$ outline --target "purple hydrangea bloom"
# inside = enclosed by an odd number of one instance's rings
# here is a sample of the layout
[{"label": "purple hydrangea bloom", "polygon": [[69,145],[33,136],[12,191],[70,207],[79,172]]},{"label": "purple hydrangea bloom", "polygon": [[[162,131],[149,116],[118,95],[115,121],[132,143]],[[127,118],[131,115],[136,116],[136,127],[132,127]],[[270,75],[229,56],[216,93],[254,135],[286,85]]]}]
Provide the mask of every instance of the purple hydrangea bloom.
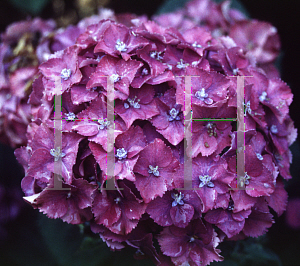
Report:
[{"label": "purple hydrangea bloom", "polygon": [[[238,11],[230,8],[228,0],[219,5],[209,0],[194,0],[175,13],[156,16],[153,21],[130,14],[116,15],[112,13],[100,14],[58,33],[53,40],[43,43],[39,56],[55,53],[39,66],[39,74],[33,83],[29,100],[31,115],[26,134],[27,145],[16,150],[15,155],[26,172],[21,184],[27,202],[52,218],[60,218],[69,223],[82,223],[90,221],[92,231],[98,234],[113,251],[130,246],[136,249],[135,258],[150,256],[157,265],[207,265],[211,262],[223,260],[217,247],[219,242],[260,236],[266,232],[274,221],[269,206],[280,216],[286,208],[287,197],[282,180],[291,178],[289,171],[291,154],[288,148],[295,140],[297,132],[289,115],[289,108],[293,96],[290,89],[279,77],[273,64],[279,49],[278,35],[268,23],[249,20]],[[236,156],[237,142],[236,121],[191,121],[192,188],[188,190],[184,188],[187,172],[185,168],[185,134],[187,130],[184,116],[186,91],[184,76],[191,76],[192,119],[215,118],[235,118],[237,114],[237,80],[234,76],[253,76],[245,78],[245,175],[241,178],[246,190],[237,190]],[[8,92],[7,87],[0,90],[0,104],[13,112],[19,108],[17,96],[23,97],[26,77],[35,75],[34,70],[28,66],[11,74],[14,96],[4,100]],[[54,98],[57,94],[62,96],[62,147],[54,147],[55,113]],[[115,190],[108,189],[108,133],[113,131],[114,148],[114,180]],[[50,190],[55,175],[54,163],[62,159],[62,185],[72,190]],[[108,114],[108,79],[114,86],[114,111]],[[0,59],[4,58],[12,51],[8,44],[1,44]],[[5,65],[0,68],[0,84],[8,84]],[[55,81],[61,82],[62,88],[59,92],[55,91]],[[159,247],[154,246],[155,237],[158,241]],[[251,46],[244,45],[251,40]],[[114,114],[114,120],[108,120]]]}]

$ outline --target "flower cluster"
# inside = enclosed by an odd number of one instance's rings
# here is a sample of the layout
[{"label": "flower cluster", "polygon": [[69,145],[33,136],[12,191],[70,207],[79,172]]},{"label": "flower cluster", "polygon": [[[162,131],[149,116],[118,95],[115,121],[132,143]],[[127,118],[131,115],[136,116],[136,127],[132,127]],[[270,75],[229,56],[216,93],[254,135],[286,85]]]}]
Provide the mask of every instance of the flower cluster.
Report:
[{"label": "flower cluster", "polygon": [[[276,28],[269,23],[247,18],[244,14],[237,10],[230,7],[231,2],[227,0],[218,4],[210,0],[194,0],[187,3],[185,7],[174,12],[155,16],[152,19],[164,27],[174,27],[182,33],[189,30],[187,40],[193,44],[191,45],[199,50],[204,46],[199,40],[195,40],[194,35],[197,33],[190,30],[196,25],[200,26],[210,32],[213,37],[220,37],[223,43],[229,48],[236,46],[241,47],[248,59],[264,70],[265,74],[269,77],[279,77],[279,72],[273,64],[280,52],[280,41]],[[237,65],[232,69],[235,75],[238,70],[241,66]],[[203,36],[201,41],[209,41],[205,38]]]},{"label": "flower cluster", "polygon": [[27,127],[32,118],[30,105],[28,105],[28,99],[32,89],[32,82],[37,77],[39,65],[47,60],[56,52],[64,49],[74,44],[80,33],[84,32],[87,26],[108,17],[114,18],[113,13],[105,9],[100,9],[99,14],[81,21],[75,26],[70,26],[64,29],[57,29],[56,24],[53,20],[49,20],[45,21],[39,18],[14,23],[7,27],[6,31],[1,34],[0,43],[0,141],[14,148],[27,144],[26,131]]},{"label": "flower cluster", "polygon": [[28,98],[33,79],[35,78],[38,71],[38,67],[41,62],[37,56],[36,51],[40,39],[44,38],[54,30],[55,26],[54,20],[44,21],[40,19],[35,19],[31,21],[18,22],[9,26],[1,36],[0,51],[0,141],[14,147],[26,144],[26,130],[31,118],[30,113],[30,107],[27,103]]},{"label": "flower cluster", "polygon": [[[261,25],[252,21],[240,22],[244,17],[236,11],[229,10],[225,3],[217,5],[209,1],[200,0],[190,3],[184,11],[163,16],[176,16],[182,12],[189,12],[191,18],[198,17],[196,22],[183,16],[173,22],[184,20],[187,28],[166,27],[144,18],[127,15],[119,17],[117,22],[108,18],[88,26],[79,36],[74,44],[56,53],[39,66],[39,77],[34,81],[29,99],[32,109],[32,120],[27,129],[27,145],[16,150],[15,155],[24,168],[25,174],[21,184],[27,201],[51,218],[59,218],[71,224],[89,223],[93,232],[98,233],[112,250],[119,250],[128,245],[137,249],[136,257],[149,255],[157,265],[204,265],[223,259],[217,246],[222,241],[263,235],[273,223],[270,207],[280,216],[285,209],[287,198],[282,179],[290,179],[289,167],[291,154],[288,148],[295,140],[297,132],[288,113],[293,96],[289,87],[277,76],[272,75],[261,65],[273,63],[277,53],[266,56],[266,50],[246,47],[234,37],[242,32],[250,38],[254,25]],[[193,119],[235,118],[237,113],[237,76],[245,76],[245,175],[242,179],[246,189],[237,191],[236,170],[236,122],[226,121],[192,121],[191,149],[192,167],[186,175],[185,160],[185,76],[191,76],[191,98]],[[55,121],[54,98],[59,94],[62,99],[62,147],[55,147]],[[108,148],[114,142],[114,189],[107,188]],[[108,113],[109,84],[114,84],[114,121],[110,121]],[[53,190],[55,174],[60,174],[55,167],[55,162],[60,162],[64,189]],[[256,46],[256,37],[259,44],[269,50],[269,33],[265,36],[251,37]],[[187,174],[191,175],[192,189],[188,190],[184,187]],[[61,80],[59,93],[57,93],[57,79]],[[112,141],[108,143],[109,132],[113,132]],[[216,35],[216,24],[223,29]],[[208,6],[214,15],[207,15]],[[277,38],[270,37],[278,46]],[[205,26],[195,25],[204,22]]]}]

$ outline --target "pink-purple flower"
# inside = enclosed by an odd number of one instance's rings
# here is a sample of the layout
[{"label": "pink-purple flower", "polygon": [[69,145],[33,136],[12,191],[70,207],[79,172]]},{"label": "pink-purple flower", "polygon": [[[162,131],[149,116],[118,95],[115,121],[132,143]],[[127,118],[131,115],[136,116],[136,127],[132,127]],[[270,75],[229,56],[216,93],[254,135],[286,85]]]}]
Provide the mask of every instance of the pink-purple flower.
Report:
[{"label": "pink-purple flower", "polygon": [[[27,109],[19,106],[20,97],[29,97],[30,118],[23,129],[27,145],[16,150],[15,155],[26,171],[21,185],[25,195],[25,200],[51,218],[59,218],[69,223],[78,224],[89,221],[93,232],[99,235],[113,251],[130,246],[137,250],[136,257],[150,256],[157,265],[205,265],[223,259],[217,247],[220,242],[260,236],[265,233],[274,221],[270,208],[280,216],[286,208],[287,197],[282,180],[291,178],[289,171],[291,153],[288,148],[295,140],[297,132],[289,115],[289,108],[293,96],[290,89],[273,70],[279,47],[278,35],[272,26],[267,23],[249,20],[238,11],[230,8],[227,1],[220,4],[207,0],[194,0],[175,13],[156,16],[153,21],[132,15],[109,15],[109,20],[100,15],[58,32],[52,43],[46,37],[38,50],[38,58],[48,59],[39,65],[39,72],[29,91],[26,91],[28,79],[32,80],[36,73],[37,65],[14,70],[9,80],[5,63],[0,69],[0,107],[14,113],[17,109],[22,120]],[[244,108],[245,126],[245,174],[238,179],[246,189],[237,190],[237,123],[237,77],[246,75]],[[191,102],[192,116],[191,127],[186,126],[191,114],[186,114],[186,76],[191,76]],[[61,161],[62,187],[70,190],[53,190],[54,179],[59,173],[53,165]],[[61,111],[62,145],[58,147],[55,139],[58,131],[55,113]],[[8,44],[1,44],[0,60],[4,61],[12,51]],[[187,136],[191,137],[191,162],[186,156]],[[62,100],[61,110],[55,110],[54,99],[61,94]],[[7,115],[3,123],[19,120]],[[109,101],[113,91],[114,105]],[[109,172],[114,165],[113,178]],[[189,181],[192,187],[184,187]],[[115,145],[112,151],[108,145]],[[9,90],[8,81],[13,85]]]}]

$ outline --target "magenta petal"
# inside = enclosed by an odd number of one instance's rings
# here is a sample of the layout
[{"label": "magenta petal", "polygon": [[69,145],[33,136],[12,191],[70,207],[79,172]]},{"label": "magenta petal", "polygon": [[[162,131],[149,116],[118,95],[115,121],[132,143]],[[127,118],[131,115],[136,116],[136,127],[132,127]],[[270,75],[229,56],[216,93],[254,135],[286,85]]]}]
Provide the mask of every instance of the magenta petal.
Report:
[{"label": "magenta petal", "polygon": [[252,213],[250,215],[246,220],[245,225],[243,231],[246,236],[257,237],[263,234],[267,231],[267,228],[271,227],[274,222],[272,218],[273,217],[270,213],[266,203],[262,198],[256,206],[252,209]]},{"label": "magenta petal", "polygon": [[170,211],[172,207],[172,203],[173,199],[171,197],[171,192],[167,191],[162,197],[158,197],[149,203],[147,207],[146,211],[154,221],[158,224],[162,226],[169,226],[173,224],[173,223],[172,219],[170,215]]},{"label": "magenta petal", "polygon": [[61,218],[65,221],[69,223],[76,224],[82,223],[92,218],[89,211],[84,208],[91,207],[93,199],[92,195],[95,190],[95,186],[90,184],[86,180],[80,179],[73,181],[72,186],[68,186],[72,190],[54,190],[46,189],[37,197],[36,203],[41,211],[51,218]]},{"label": "magenta petal", "polygon": [[97,224],[102,224],[106,226],[106,227],[110,227],[111,225],[119,220],[121,216],[121,208],[116,204],[115,203],[112,207],[113,201],[114,200],[110,200],[107,196],[107,192],[102,190],[102,193],[97,193],[96,197],[95,197],[92,210],[95,216],[95,220]]},{"label": "magenta petal", "polygon": [[74,85],[71,89],[71,96],[73,104],[78,105],[82,103],[83,102],[90,102],[90,101],[95,99],[98,95],[98,92],[94,91],[88,91],[84,85]]},{"label": "magenta petal", "polygon": [[279,217],[282,214],[286,208],[288,200],[288,195],[284,188],[284,185],[282,181],[281,180],[277,180],[277,181],[274,193],[273,192],[270,196],[266,197],[266,201],[267,201],[269,206],[274,210],[275,210]]},{"label": "magenta petal", "polygon": [[146,139],[143,133],[143,130],[138,126],[132,126],[125,132],[119,135],[116,139],[115,143],[116,147],[120,148],[124,148],[127,152],[127,157],[130,158],[137,155],[139,152],[143,150],[146,145]]},{"label": "magenta petal", "polygon": [[159,178],[150,176],[146,177],[139,174],[136,174],[136,179],[135,184],[137,188],[140,192],[142,197],[146,203],[148,203],[156,197],[159,196],[161,197],[167,190],[167,186],[163,178]]},{"label": "magenta petal", "polygon": [[185,232],[185,230],[181,228],[176,229],[176,232],[174,226],[171,227],[165,227],[158,239],[162,250],[163,254],[172,257],[178,257],[184,254],[185,254],[187,247],[185,240],[182,236]]},{"label": "magenta petal", "polygon": [[183,204],[185,205],[178,205],[174,207],[172,207],[170,211],[170,215],[175,226],[182,227],[186,227],[193,217],[194,213],[194,207],[188,204]]}]

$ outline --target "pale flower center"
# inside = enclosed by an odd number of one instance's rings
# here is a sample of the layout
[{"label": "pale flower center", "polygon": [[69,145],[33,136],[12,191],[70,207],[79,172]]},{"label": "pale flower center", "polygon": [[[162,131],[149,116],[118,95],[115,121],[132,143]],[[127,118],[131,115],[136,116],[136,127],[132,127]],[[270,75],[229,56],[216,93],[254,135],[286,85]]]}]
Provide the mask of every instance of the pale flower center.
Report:
[{"label": "pale flower center", "polygon": [[72,112],[68,112],[70,113],[65,113],[66,117],[67,115],[67,120],[70,121],[74,121],[76,117],[76,115]]},{"label": "pale flower center", "polygon": [[259,160],[263,160],[263,156],[259,153],[256,153],[256,155]]},{"label": "pale flower center", "polygon": [[148,75],[148,70],[145,68],[143,69],[141,74],[144,75]]},{"label": "pale flower center", "polygon": [[68,80],[70,78],[71,74],[71,69],[64,68],[61,72],[61,78],[65,80]]},{"label": "pale flower center", "polygon": [[213,136],[217,137],[216,126],[214,123],[208,122],[208,124],[206,126],[208,130],[207,131],[210,137]]},{"label": "pale flower center", "polygon": [[245,174],[242,178],[241,176],[240,183],[241,187],[242,186],[250,184],[249,183],[249,181],[251,178],[247,173],[246,171]]},{"label": "pale flower center", "polygon": [[105,119],[101,118],[96,121],[100,124],[99,127],[102,131],[104,128],[108,128],[109,124],[110,126],[110,121],[107,121],[106,117]]},{"label": "pale flower center", "polygon": [[176,67],[180,69],[182,69],[186,67],[186,66],[190,66],[189,65],[188,63],[183,63],[183,59],[180,59],[180,62],[177,62],[177,66]]},{"label": "pale flower center", "polygon": [[140,99],[139,98],[138,100],[136,95],[135,98],[131,99],[129,98],[127,99],[128,103],[125,102],[124,105],[125,108],[127,109],[131,106],[136,109],[139,109],[140,108],[140,104],[139,103]]},{"label": "pale flower center", "polygon": [[270,129],[270,130],[273,134],[277,134],[278,132],[277,126],[276,125],[272,125]]},{"label": "pale flower center", "polygon": [[172,108],[169,112],[170,116],[169,117],[169,121],[173,121],[174,120],[179,121],[180,119],[179,115],[178,117],[179,112],[180,111],[175,109],[175,108]]},{"label": "pale flower center", "polygon": [[116,156],[119,160],[124,159],[127,157],[127,151],[123,148],[119,149],[117,149],[117,153]]},{"label": "pale flower center", "polygon": [[117,74],[112,74],[109,79],[114,83],[120,80],[120,76]]},{"label": "pale flower center", "polygon": [[245,116],[247,112],[251,115],[252,110],[251,109],[250,105],[250,101],[248,101],[245,106],[245,110],[244,114]]},{"label": "pale flower center", "polygon": [[239,70],[239,68],[235,68],[234,70],[233,68],[233,75],[235,75],[236,76]]},{"label": "pale flower center", "polygon": [[266,92],[262,92],[261,96],[259,96],[259,99],[262,103],[262,101],[266,100],[267,93]]},{"label": "pale flower center", "polygon": [[202,48],[202,45],[196,43],[198,42],[196,40],[192,45],[193,47],[198,48]]},{"label": "pale flower center", "polygon": [[195,95],[196,98],[200,100],[205,102],[205,103],[210,105],[211,103],[212,105],[213,101],[211,98],[208,98],[208,94],[206,93],[205,88],[200,89],[202,90],[196,92]]},{"label": "pale flower center", "polygon": [[56,162],[57,160],[58,162],[59,158],[63,158],[66,154],[62,152],[60,147],[55,148],[57,149],[52,149],[51,148],[50,153],[54,158]]},{"label": "pale flower center", "polygon": [[200,182],[199,187],[200,188],[205,186],[205,185],[211,188],[215,186],[214,185],[211,180],[211,177],[208,175],[203,175],[205,176],[199,175]]},{"label": "pale flower center", "polygon": [[158,177],[159,175],[158,166],[154,167],[151,165],[149,165],[149,169],[151,170],[148,170],[148,173],[152,174],[151,173],[155,176]]},{"label": "pale flower center", "polygon": [[120,40],[119,38],[116,42],[115,48],[120,52],[125,52],[127,51],[126,44],[124,42],[120,41]]},{"label": "pale flower center", "polygon": [[150,53],[150,57],[156,60],[160,60],[164,58],[161,56],[161,54],[162,52],[153,51],[151,52]]},{"label": "pale flower center", "polygon": [[116,203],[117,204],[121,201],[120,197],[115,198],[114,200]]},{"label": "pale flower center", "polygon": [[203,100],[208,97],[208,95],[205,91],[205,88],[200,89],[202,90],[196,92],[195,95],[198,99]]},{"label": "pale flower center", "polygon": [[182,199],[183,199],[184,196],[185,195],[180,192],[179,194],[175,193],[172,193],[171,196],[174,200],[172,203],[172,207],[174,207],[178,205],[178,204],[180,205],[184,205],[184,203]]}]

